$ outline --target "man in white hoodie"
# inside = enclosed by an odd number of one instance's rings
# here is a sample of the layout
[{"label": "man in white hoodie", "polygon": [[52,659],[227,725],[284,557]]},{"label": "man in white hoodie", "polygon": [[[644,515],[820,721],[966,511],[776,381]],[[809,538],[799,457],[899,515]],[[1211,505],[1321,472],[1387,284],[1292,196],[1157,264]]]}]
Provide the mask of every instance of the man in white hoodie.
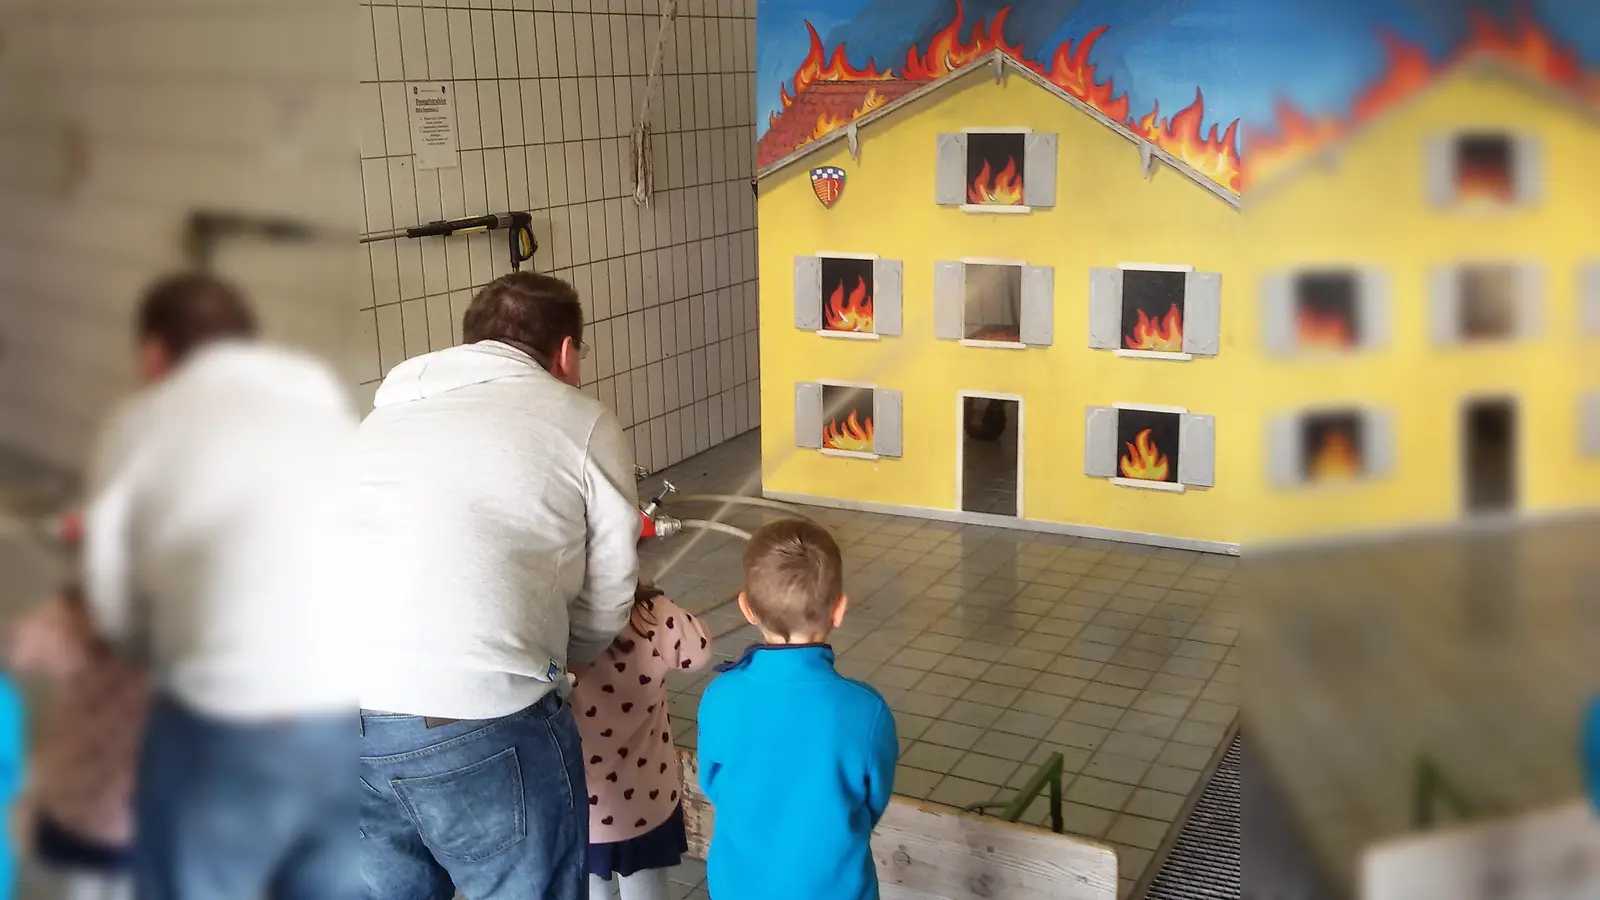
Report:
[{"label": "man in white hoodie", "polygon": [[336,374],[312,357],[256,342],[254,315],[236,289],[205,275],[181,275],[158,282],[142,300],[137,325],[139,372],[146,384],[106,431],[90,475],[84,527],[83,583],[94,624],[103,636],[150,667],[155,692],[138,770],[134,874],[140,900],[257,900],[261,897],[351,899],[361,891],[355,844],[355,697],[339,669],[347,626],[337,615],[348,599],[340,574],[350,555],[335,519],[357,418]]},{"label": "man in white hoodie", "polygon": [[602,404],[577,390],[583,353],[581,302],[569,284],[544,274],[512,273],[484,287],[464,313],[463,345],[408,360],[387,374],[359,436],[358,532],[365,543],[363,593],[372,607],[362,627],[362,865],[370,898],[449,898],[456,889],[475,900],[578,900],[586,895],[588,795],[576,720],[563,698],[568,664],[592,661],[611,643],[628,619],[636,586],[639,519],[632,461],[619,422]]}]

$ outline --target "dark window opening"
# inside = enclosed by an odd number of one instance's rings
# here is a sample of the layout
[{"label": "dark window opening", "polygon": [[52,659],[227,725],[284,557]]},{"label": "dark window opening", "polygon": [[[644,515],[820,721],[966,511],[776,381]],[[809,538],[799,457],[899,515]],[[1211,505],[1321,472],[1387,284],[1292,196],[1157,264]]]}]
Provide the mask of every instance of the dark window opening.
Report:
[{"label": "dark window opening", "polygon": [[983,205],[1017,206],[1023,204],[1023,167],[1025,135],[1018,133],[969,133],[967,137],[967,203]]},{"label": "dark window opening", "polygon": [[1477,200],[1503,204],[1512,202],[1515,197],[1513,167],[1514,147],[1510,137],[1503,134],[1469,134],[1460,136],[1456,142],[1456,190],[1458,200],[1467,201]]},{"label": "dark window opening", "polygon": [[1305,273],[1297,276],[1295,288],[1295,326],[1297,343],[1301,348],[1349,349],[1358,343],[1360,332],[1357,276],[1350,272],[1330,272],[1326,273]]},{"label": "dark window opening", "polygon": [[1127,409],[1119,409],[1118,414],[1118,475],[1124,478],[1174,483],[1178,481],[1179,438],[1181,415],[1174,413]]},{"label": "dark window opening", "polygon": [[866,453],[874,452],[873,405],[874,393],[872,389],[830,385],[823,385],[822,448],[827,449]]},{"label": "dark window opening", "polygon": [[1126,349],[1169,352],[1181,352],[1183,348],[1183,314],[1186,274],[1182,272],[1135,270],[1125,270],[1123,274],[1122,317],[1123,344]]},{"label": "dark window opening", "polygon": [[965,269],[965,301],[963,313],[963,335],[966,339],[1017,343],[1020,339],[1021,278],[1023,268],[1014,265],[966,264]]},{"label": "dark window opening", "polygon": [[1302,467],[1304,478],[1311,482],[1349,479],[1359,477],[1365,471],[1363,422],[1360,413],[1350,411],[1312,414],[1305,417],[1301,422]]},{"label": "dark window opening", "polygon": [[825,257],[821,259],[823,328],[830,331],[872,333],[874,329],[873,298],[874,281],[872,260]]}]

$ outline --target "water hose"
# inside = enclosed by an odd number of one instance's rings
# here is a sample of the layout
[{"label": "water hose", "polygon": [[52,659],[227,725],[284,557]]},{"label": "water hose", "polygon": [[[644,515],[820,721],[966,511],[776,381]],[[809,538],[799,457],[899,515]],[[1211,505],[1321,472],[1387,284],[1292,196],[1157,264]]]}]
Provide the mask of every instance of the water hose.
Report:
[{"label": "water hose", "polygon": [[674,503],[689,502],[711,502],[757,506],[782,511],[793,517],[816,523],[814,519],[786,504],[764,498],[738,495],[712,494],[687,494],[674,497]]},{"label": "water hose", "polygon": [[681,524],[684,529],[692,528],[713,531],[748,541],[752,536],[750,533],[731,525],[718,521],[694,519],[681,519]]}]

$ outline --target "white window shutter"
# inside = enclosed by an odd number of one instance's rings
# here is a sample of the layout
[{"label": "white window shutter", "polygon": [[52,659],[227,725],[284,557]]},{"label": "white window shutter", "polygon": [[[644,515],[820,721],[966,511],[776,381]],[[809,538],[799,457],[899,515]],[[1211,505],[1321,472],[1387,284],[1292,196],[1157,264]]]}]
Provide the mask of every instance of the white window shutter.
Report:
[{"label": "white window shutter", "polygon": [[1388,342],[1390,331],[1390,287],[1388,274],[1383,269],[1365,268],[1357,272],[1358,297],[1357,306],[1357,317],[1360,331],[1359,344],[1363,349],[1372,350],[1380,348]]},{"label": "white window shutter", "polygon": [[876,334],[893,336],[902,334],[903,296],[903,265],[901,261],[880,259],[873,262],[873,303],[874,330]]},{"label": "white window shutter", "polygon": [[1215,272],[1188,272],[1185,279],[1185,292],[1183,312],[1183,352],[1195,355],[1216,356],[1220,349],[1220,310],[1222,275]]},{"label": "white window shutter", "polygon": [[1121,331],[1123,272],[1116,268],[1095,267],[1090,270],[1088,307],[1089,317],[1089,347],[1099,349],[1115,349],[1121,346]]},{"label": "white window shutter", "polygon": [[935,337],[939,339],[958,340],[963,337],[963,318],[965,295],[965,268],[962,262],[936,262],[934,274],[934,323]]},{"label": "white window shutter", "polygon": [[881,388],[874,390],[873,411],[874,453],[880,456],[897,458],[903,456],[903,402],[902,391]]},{"label": "white window shutter", "polygon": [[1056,205],[1058,142],[1058,136],[1053,133],[1029,133],[1025,139],[1023,185],[1024,196],[1023,204],[1030,207],[1050,208]]},{"label": "white window shutter", "polygon": [[1271,271],[1262,277],[1262,303],[1261,324],[1263,345],[1266,352],[1275,355],[1290,355],[1296,348],[1294,274],[1286,271]]},{"label": "white window shutter", "polygon": [[1428,300],[1430,324],[1430,333],[1435,343],[1441,345],[1452,345],[1460,342],[1461,303],[1459,296],[1459,271],[1454,267],[1438,267],[1429,274],[1429,293]]},{"label": "white window shutter", "polygon": [[1369,478],[1385,478],[1394,473],[1397,456],[1397,444],[1393,414],[1387,410],[1372,409],[1362,412],[1362,445],[1363,476]]},{"label": "white window shutter", "polygon": [[1180,421],[1177,480],[1181,484],[1198,487],[1215,487],[1215,421],[1212,415],[1182,414]]},{"label": "white window shutter", "polygon": [[1591,261],[1583,267],[1580,277],[1580,327],[1582,333],[1591,337],[1600,335],[1600,261]]},{"label": "white window shutter", "polygon": [[1440,135],[1427,140],[1425,156],[1425,183],[1428,187],[1429,201],[1436,206],[1449,206],[1454,204],[1456,199],[1456,141],[1454,135]]},{"label": "white window shutter", "polygon": [[1085,421],[1084,471],[1087,476],[1109,478],[1117,475],[1118,452],[1117,444],[1118,411],[1115,407],[1087,407]]},{"label": "white window shutter", "polygon": [[1542,143],[1536,135],[1524,134],[1515,137],[1512,142],[1512,172],[1515,203],[1525,206],[1536,205],[1541,201],[1544,193],[1544,164]]},{"label": "white window shutter", "polygon": [[1580,398],[1579,417],[1580,454],[1587,459],[1600,459],[1600,392],[1591,392]]},{"label": "white window shutter", "polygon": [[797,447],[816,449],[821,448],[821,438],[823,411],[822,385],[814,382],[801,382],[796,384],[794,424],[795,428],[795,443]]},{"label": "white window shutter", "polygon": [[1536,264],[1525,264],[1519,267],[1516,274],[1517,282],[1517,335],[1524,340],[1537,337],[1543,328],[1544,282],[1542,270]]},{"label": "white window shutter", "polygon": [[1305,479],[1303,459],[1303,437],[1300,418],[1295,415],[1279,415],[1269,419],[1267,425],[1267,470],[1270,482],[1276,487],[1292,487],[1302,484]]},{"label": "white window shutter", "polygon": [[794,313],[795,327],[800,330],[817,331],[823,328],[823,309],[821,259],[815,256],[796,256],[794,263]]},{"label": "white window shutter", "polygon": [[1028,345],[1049,346],[1053,343],[1054,267],[1042,266],[1023,266],[1021,278],[1021,308],[1019,328],[1021,342]]},{"label": "white window shutter", "polygon": [[936,203],[940,205],[958,205],[966,203],[967,135],[958,133],[942,133],[937,136],[936,159]]}]

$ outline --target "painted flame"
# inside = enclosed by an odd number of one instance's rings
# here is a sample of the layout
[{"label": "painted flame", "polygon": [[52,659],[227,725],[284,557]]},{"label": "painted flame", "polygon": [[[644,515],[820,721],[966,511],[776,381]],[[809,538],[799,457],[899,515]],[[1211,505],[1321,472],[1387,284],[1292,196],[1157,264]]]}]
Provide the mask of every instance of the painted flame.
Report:
[{"label": "painted flame", "polygon": [[889,101],[873,87],[863,99],[862,104],[847,115],[837,116],[824,112],[818,118],[811,135],[799,142],[796,147],[802,146],[812,140],[818,139],[884,105]]},{"label": "painted flame", "polygon": [[1483,203],[1497,206],[1508,205],[1515,199],[1510,173],[1501,167],[1463,164],[1458,170],[1456,182],[1456,199],[1464,203]]},{"label": "painted flame", "polygon": [[987,26],[981,18],[974,24],[971,39],[963,43],[960,39],[964,18],[964,8],[961,0],[957,0],[955,17],[950,23],[930,38],[927,48],[921,52],[914,46],[908,49],[901,77],[911,80],[932,80],[950,73],[971,63],[992,50],[999,49],[1021,61],[1023,52],[1022,45],[1011,45],[1004,40],[1003,29],[1012,7],[1007,6],[998,11]]},{"label": "painted flame", "polygon": [[830,421],[823,429],[822,442],[824,447],[830,449],[859,452],[873,452],[873,424],[870,416],[866,417],[864,424],[858,419],[857,411],[852,409],[844,422],[836,420]]},{"label": "painted flame", "polygon": [[1097,110],[1118,122],[1125,121],[1129,115],[1129,102],[1126,94],[1117,95],[1110,79],[1100,83],[1095,82],[1095,66],[1088,62],[1088,57],[1096,41],[1107,31],[1109,26],[1100,26],[1085,34],[1075,47],[1070,40],[1059,45],[1047,70],[1029,63],[1029,67],[1034,69],[1072,96],[1087,103]]},{"label": "painted flame", "polygon": [[846,297],[842,279],[832,292],[825,307],[825,329],[833,331],[872,333],[874,325],[873,306],[864,278],[858,276],[856,285]]},{"label": "painted flame", "polygon": [[1324,430],[1318,447],[1308,463],[1308,474],[1312,480],[1335,480],[1352,478],[1361,474],[1361,463],[1359,454],[1347,429],[1341,427]]},{"label": "painted flame", "polygon": [[1237,119],[1230,123],[1219,137],[1217,124],[1213,124],[1204,133],[1205,112],[1202,92],[1197,87],[1195,101],[1166,120],[1161,118],[1159,102],[1155,103],[1150,113],[1129,125],[1136,133],[1212,180],[1236,192],[1240,190],[1242,169],[1236,138],[1239,123]]},{"label": "painted flame", "polygon": [[1296,331],[1298,346],[1308,349],[1348,349],[1356,343],[1347,317],[1336,312],[1324,312],[1302,306],[1296,313]]},{"label": "painted flame", "polygon": [[1183,347],[1183,334],[1181,313],[1177,304],[1172,304],[1168,312],[1159,319],[1152,319],[1142,310],[1137,310],[1138,319],[1132,334],[1125,335],[1126,349],[1154,351],[1181,352]]},{"label": "painted flame", "polygon": [[1151,429],[1145,428],[1137,434],[1133,443],[1124,443],[1127,453],[1120,457],[1119,468],[1124,477],[1143,480],[1166,481],[1169,473],[1169,463],[1167,458],[1155,445],[1151,437]]},{"label": "painted flame", "polygon": [[1014,206],[1021,205],[1024,197],[1022,180],[1014,157],[1008,157],[1006,165],[997,173],[992,172],[989,160],[985,160],[980,171],[968,189],[968,201],[973,204]]},{"label": "painted flame", "polygon": [[814,26],[807,20],[806,26],[810,39],[810,51],[793,76],[794,96],[790,95],[786,86],[780,86],[781,108],[786,110],[794,102],[794,98],[810,84],[821,81],[866,81],[887,80],[894,77],[892,71],[878,72],[873,61],[869,60],[865,69],[859,69],[851,65],[846,58],[846,48],[844,44],[837,45],[830,57],[826,52],[821,39]]},{"label": "painted flame", "polygon": [[1382,29],[1377,34],[1387,56],[1383,72],[1357,95],[1346,113],[1313,118],[1285,100],[1278,101],[1275,128],[1247,130],[1242,184],[1245,189],[1266,182],[1290,167],[1345,137],[1363,124],[1429,85],[1445,68],[1471,58],[1488,57],[1548,83],[1600,102],[1600,77],[1586,86],[1584,73],[1575,55],[1529,16],[1522,15],[1506,28],[1480,9],[1471,12],[1471,32],[1467,41],[1444,63],[1433,63],[1425,49]]}]

